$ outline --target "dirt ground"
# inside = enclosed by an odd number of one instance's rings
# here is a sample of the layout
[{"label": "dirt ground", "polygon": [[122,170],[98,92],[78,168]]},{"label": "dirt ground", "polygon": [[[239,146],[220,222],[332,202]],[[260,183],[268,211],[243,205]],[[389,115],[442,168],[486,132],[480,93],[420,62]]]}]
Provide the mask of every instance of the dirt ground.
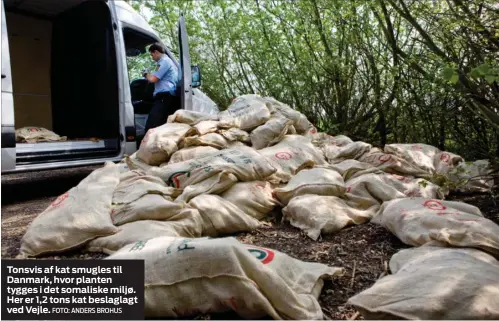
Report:
[{"label": "dirt ground", "polygon": [[[317,241],[312,240],[299,230],[286,223],[282,223],[278,208],[269,219],[268,225],[250,233],[241,233],[234,235],[242,242],[275,249],[301,260],[321,263],[346,269],[345,275],[333,281],[326,281],[319,301],[327,318],[334,319],[363,319],[352,307],[345,304],[348,298],[372,286],[378,278],[388,273],[388,263],[392,255],[401,249],[409,247],[401,242],[384,228],[370,223],[346,228],[336,234],[325,236]],[[56,197],[75,185],[88,174],[93,168],[61,171],[60,174],[35,177],[30,174],[16,178],[2,179],[2,258],[14,258],[17,254],[21,239],[29,223],[53,201]],[[495,198],[490,194],[453,194],[446,200],[462,201],[479,207],[486,217],[499,224],[499,198]],[[102,254],[87,254],[75,251],[64,255],[47,257],[43,259],[99,259],[106,256]],[[200,315],[194,319],[241,319],[233,312],[216,315]],[[493,192],[498,195],[499,189]]]}]

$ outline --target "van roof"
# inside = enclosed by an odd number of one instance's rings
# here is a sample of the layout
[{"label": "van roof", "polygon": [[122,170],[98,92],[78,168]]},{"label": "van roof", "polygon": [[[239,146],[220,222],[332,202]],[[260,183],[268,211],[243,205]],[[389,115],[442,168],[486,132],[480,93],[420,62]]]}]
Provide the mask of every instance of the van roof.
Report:
[{"label": "van roof", "polygon": [[134,8],[124,1],[114,1],[118,18],[121,22],[142,30],[152,35],[159,40],[160,38],[156,31],[154,31],[145,19],[145,18],[138,13]]}]

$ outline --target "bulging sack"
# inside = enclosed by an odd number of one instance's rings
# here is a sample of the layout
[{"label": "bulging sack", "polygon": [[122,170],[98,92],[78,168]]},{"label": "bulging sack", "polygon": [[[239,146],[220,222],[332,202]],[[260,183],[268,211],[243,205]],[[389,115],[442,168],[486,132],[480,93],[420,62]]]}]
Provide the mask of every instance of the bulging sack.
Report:
[{"label": "bulging sack", "polygon": [[179,150],[172,155],[170,159],[168,164],[172,164],[190,160],[193,159],[199,158],[214,152],[218,152],[218,149],[210,146],[194,146],[185,148]]},{"label": "bulging sack", "polygon": [[62,137],[51,131],[45,128],[41,127],[35,127],[29,126],[31,127],[25,127],[15,130],[16,142],[20,142],[35,143],[40,142],[61,141],[66,141],[67,137],[62,135]]},{"label": "bulging sack", "polygon": [[353,224],[361,224],[367,222],[372,216],[372,211],[368,210],[365,211],[352,208],[343,200],[335,196],[329,196],[311,195],[309,194],[296,197],[292,199],[287,206],[283,208],[282,212],[285,219],[291,222],[290,224],[305,231],[311,239],[316,240],[322,234],[328,234],[336,232],[348,225]]},{"label": "bulging sack", "polygon": [[234,174],[240,181],[245,181],[264,180],[277,171],[265,158],[252,148],[244,146],[240,147],[224,149],[216,153],[211,154],[192,160],[168,165],[160,168],[152,168],[148,173],[159,177],[169,185],[179,189],[183,189],[187,186],[195,184],[221,172],[226,172]]},{"label": "bulging sack", "polygon": [[143,242],[153,238],[164,236],[187,237],[195,238],[201,236],[202,226],[201,218],[196,210],[187,208],[181,213],[173,217],[169,221],[147,220],[143,220],[127,223],[119,227],[120,230],[115,234],[94,239],[87,244],[86,249],[89,252],[101,252],[107,254],[111,254],[117,251],[127,245],[138,242]]},{"label": "bulging sack", "polygon": [[175,112],[174,114],[169,116],[166,123],[182,123],[190,125],[195,125],[202,121],[218,121],[218,115],[207,114],[195,111],[192,111],[181,109]]},{"label": "bulging sack", "polygon": [[358,160],[362,162],[368,163],[372,165],[385,172],[394,174],[403,175],[408,175],[420,178],[430,178],[431,174],[428,172],[407,161],[396,155],[391,154],[387,154],[383,152],[377,148],[373,148],[371,151],[361,156]]},{"label": "bulging sack", "polygon": [[198,210],[203,220],[203,236],[215,237],[221,235],[226,235],[238,232],[248,231],[252,231],[260,226],[260,222],[251,216],[246,214],[236,206],[230,202],[217,195],[205,194],[194,198],[189,202],[189,206]]},{"label": "bulging sack", "polygon": [[260,126],[253,130],[250,136],[252,147],[258,150],[275,144],[282,140],[288,131],[289,127],[294,123],[290,120],[284,117],[273,117],[264,124]]},{"label": "bulging sack", "polygon": [[405,198],[383,203],[378,213],[372,222],[383,226],[408,245],[418,246],[435,241],[447,246],[478,248],[499,256],[499,226],[492,221],[485,218],[477,207],[462,202],[435,200],[420,198]]},{"label": "bulging sack", "polygon": [[291,179],[289,183],[286,186],[274,189],[274,193],[277,198],[282,204],[287,205],[292,198],[302,195],[309,194],[328,196],[343,196],[346,190],[346,188],[342,177],[336,171],[325,168],[314,168],[310,169],[304,169]]},{"label": "bulging sack", "polygon": [[140,171],[133,170],[119,175],[120,181],[113,193],[113,204],[117,205],[130,203],[138,199],[147,194],[155,194],[173,198],[175,198],[182,192],[177,189],[168,186],[158,177],[147,175]]},{"label": "bulging sack", "polygon": [[364,163],[353,159],[349,159],[343,161],[339,163],[329,165],[328,167],[336,171],[343,177],[344,181],[348,181],[350,179],[355,178],[362,175],[370,173],[376,173],[383,172],[372,165],[368,163]]},{"label": "bulging sack", "polygon": [[176,198],[174,202],[189,202],[193,198],[199,195],[204,194],[218,194],[223,192],[228,189],[232,186],[238,181],[236,176],[231,173],[227,172],[221,172],[200,182],[186,187],[181,195]]},{"label": "bulging sack", "polygon": [[142,142],[137,152],[137,157],[148,164],[157,166],[167,161],[173,153],[177,151],[178,147],[177,145],[183,137],[196,134],[196,130],[189,125],[177,123],[168,123],[158,127],[149,129],[142,141]]},{"label": "bulging sack", "polygon": [[286,135],[284,139],[276,145],[259,150],[258,152],[266,158],[277,170],[276,177],[280,182],[285,183],[287,182],[302,169],[307,168],[311,168],[317,165],[327,165],[327,164],[322,153],[313,146],[310,139],[299,135]]},{"label": "bulging sack", "polygon": [[232,128],[219,130],[219,133],[230,142],[234,142],[237,141],[245,143],[250,143],[251,141],[249,134],[245,131],[242,130],[238,128]]},{"label": "bulging sack", "polygon": [[183,140],[181,144],[181,148],[195,146],[208,146],[220,149],[227,147],[227,141],[222,135],[215,133],[211,133],[201,136],[197,136],[187,137]]},{"label": "bulging sack", "polygon": [[343,146],[339,146],[334,144],[325,144],[322,146],[322,150],[326,158],[330,164],[335,164],[350,159],[358,159],[363,155],[371,150],[372,145],[362,142],[358,141],[347,144]]},{"label": "bulging sack", "polygon": [[127,154],[122,161],[127,166],[129,170],[136,170],[144,172],[144,173],[151,169],[152,166],[142,161],[141,159],[137,158],[137,152],[136,152],[129,156]]},{"label": "bulging sack", "polygon": [[247,319],[261,318],[268,315],[275,319],[302,319],[318,320],[324,317],[320,306],[317,300],[323,287],[324,279],[343,275],[343,268],[330,267],[323,264],[303,262],[275,250],[242,244],[232,237],[213,239],[200,238],[192,239],[169,237],[159,237],[127,246],[106,259],[137,259],[145,261],[145,317],[190,317],[200,314],[234,311],[240,316]]},{"label": "bulging sack", "polygon": [[235,99],[226,110],[219,113],[219,118],[220,120],[219,127],[226,128],[236,127],[245,130],[251,130],[263,124],[270,119],[271,114],[264,99],[257,95],[243,95]]},{"label": "bulging sack", "polygon": [[219,122],[218,121],[206,120],[207,121],[202,121],[193,126],[201,136],[205,135],[209,133],[213,133],[217,131]]},{"label": "bulging sack", "polygon": [[499,319],[499,262],[489,255],[478,250],[472,249],[453,249],[430,246],[421,247],[402,250],[393,256],[390,261],[390,269],[393,274],[382,278],[370,288],[349,299],[347,303],[356,307],[365,319],[379,320],[385,319],[432,320],[495,320]]},{"label": "bulging sack", "polygon": [[389,144],[384,147],[385,153],[395,155],[415,166],[422,169],[427,172],[433,174],[444,174],[465,160],[460,156],[447,152],[443,152],[434,146],[423,144]]},{"label": "bulging sack", "polygon": [[246,214],[258,220],[262,219],[273,210],[276,205],[276,201],[273,197],[273,192],[270,183],[263,181],[254,181],[252,182],[238,182],[220,195],[224,199],[230,202]]},{"label": "bulging sack", "polygon": [[61,195],[44,211],[35,218],[29,226],[21,241],[19,258],[34,257],[45,254],[61,252],[78,247],[97,237],[110,235],[115,233],[119,230],[113,225],[110,216],[113,192],[119,182],[119,166],[109,162],[105,166],[94,171],[69,191]]}]

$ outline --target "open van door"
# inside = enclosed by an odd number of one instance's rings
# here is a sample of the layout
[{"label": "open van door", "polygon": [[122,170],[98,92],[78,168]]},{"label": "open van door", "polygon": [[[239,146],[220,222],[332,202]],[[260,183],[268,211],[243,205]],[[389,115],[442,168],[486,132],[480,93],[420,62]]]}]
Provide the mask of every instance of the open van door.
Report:
[{"label": "open van door", "polygon": [[182,15],[179,20],[178,26],[179,44],[180,74],[180,90],[181,108],[188,110],[193,110],[192,86],[191,65],[190,58],[188,37],[185,22],[184,16]]},{"label": "open van door", "polygon": [[1,49],[2,54],[1,61],[1,139],[1,168],[2,172],[6,170],[11,170],[15,169],[16,163],[16,145],[14,119],[14,112],[13,93],[10,59],[9,43],[4,5],[4,1],[1,1]]}]

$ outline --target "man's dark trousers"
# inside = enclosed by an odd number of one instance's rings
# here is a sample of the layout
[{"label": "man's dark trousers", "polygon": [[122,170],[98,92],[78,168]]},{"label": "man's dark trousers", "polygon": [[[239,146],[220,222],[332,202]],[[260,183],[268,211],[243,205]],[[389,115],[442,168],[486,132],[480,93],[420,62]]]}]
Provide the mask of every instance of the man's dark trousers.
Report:
[{"label": "man's dark trousers", "polygon": [[173,114],[176,110],[180,109],[180,104],[179,97],[171,95],[170,93],[157,93],[154,98],[154,103],[148,117],[145,128],[145,134],[150,129],[160,126],[166,123],[169,115]]}]

